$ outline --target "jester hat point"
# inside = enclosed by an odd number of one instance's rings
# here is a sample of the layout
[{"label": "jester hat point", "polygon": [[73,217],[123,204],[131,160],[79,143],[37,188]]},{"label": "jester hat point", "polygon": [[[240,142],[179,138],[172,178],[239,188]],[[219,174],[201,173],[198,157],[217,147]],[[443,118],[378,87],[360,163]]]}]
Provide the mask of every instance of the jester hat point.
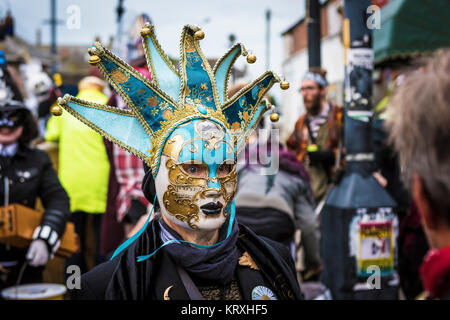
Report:
[{"label": "jester hat point", "polygon": [[89,63],[98,67],[102,74],[111,84],[128,106],[126,110],[86,101],[67,95],[59,99],[59,105],[81,121],[108,139],[142,159],[152,170],[155,177],[160,166],[161,154],[167,140],[175,129],[183,124],[196,119],[207,119],[218,124],[231,134],[235,156],[245,145],[246,140],[258,124],[264,114],[272,107],[265,96],[274,83],[280,82],[279,76],[269,70],[228,99],[228,82],[234,62],[240,55],[247,56],[247,52],[242,44],[237,43],[211,67],[200,48],[199,41],[204,38],[204,33],[198,27],[187,25],[182,30],[180,45],[180,61],[178,70],[162,49],[156,38],[153,25],[145,24],[141,32],[147,63],[153,80],[148,79],[128,64],[97,42],[88,51],[90,55]]}]

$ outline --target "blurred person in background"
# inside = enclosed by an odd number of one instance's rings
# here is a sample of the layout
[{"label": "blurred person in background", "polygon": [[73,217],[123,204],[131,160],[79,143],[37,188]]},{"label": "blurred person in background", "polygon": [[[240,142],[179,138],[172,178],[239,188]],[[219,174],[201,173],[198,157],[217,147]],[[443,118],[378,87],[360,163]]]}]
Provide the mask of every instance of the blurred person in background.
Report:
[{"label": "blurred person in background", "polygon": [[19,87],[19,82],[15,81],[19,79],[14,79],[13,75],[10,70],[14,70],[9,68],[5,55],[4,51],[0,50],[0,100],[5,102],[9,100],[20,101],[21,103],[24,99]]},{"label": "blurred person in background", "polygon": [[[280,143],[272,154],[271,137],[274,132],[268,132],[266,141],[261,140],[265,134],[258,133],[277,128],[272,122],[264,128],[263,120],[250,137],[243,152],[245,162],[237,167],[238,183],[236,193],[236,215],[239,222],[249,227],[257,234],[282,243],[288,247],[295,262],[297,255],[297,250],[294,236],[296,230],[301,230],[301,244],[305,251],[305,259],[301,262],[305,267],[303,280],[316,280],[320,274],[321,262],[319,244],[319,226],[314,210],[315,205],[311,187],[309,174],[291,151],[284,149]],[[276,172],[265,172],[264,169],[274,165],[273,163],[263,164],[259,156],[267,156],[266,162],[274,157],[278,157],[279,168],[273,168]],[[228,94],[229,98],[245,87],[248,83],[238,83],[230,88]],[[278,139],[274,135],[273,140],[279,143]]]},{"label": "blurred person in background", "polygon": [[342,138],[342,108],[335,105],[327,100],[327,89],[328,83],[326,79],[326,71],[321,68],[311,68],[304,76],[301,82],[300,90],[306,111],[297,121],[293,132],[287,142],[287,147],[296,154],[297,158],[305,167],[311,178],[311,184],[316,203],[318,203],[323,199],[332,180],[333,172],[333,168],[341,150],[340,146]]},{"label": "blurred person in background", "polygon": [[425,258],[421,267],[421,275],[424,286],[429,297],[435,299],[450,299],[450,111],[449,107],[450,99],[450,49],[437,51],[425,67],[409,76],[405,80],[397,89],[388,108],[389,113],[386,121],[386,125],[389,131],[389,138],[398,154],[403,178],[410,191],[431,249]]},{"label": "blurred person in background", "polygon": [[31,147],[30,143],[38,134],[36,123],[30,111],[24,106],[23,102],[11,100],[0,102],[0,203],[2,207],[12,204],[20,204],[34,209],[38,197],[41,201],[44,208],[43,216],[39,226],[34,230],[32,242],[27,249],[21,249],[8,245],[0,244],[0,289],[21,283],[38,283],[43,281],[42,273],[47,262],[51,259],[58,248],[68,220],[70,216],[70,206],[67,194],[61,185],[49,157],[46,152]]},{"label": "blurred person in background", "polygon": [[397,204],[395,210],[399,220],[399,234],[397,239],[398,251],[398,271],[400,279],[400,285],[403,293],[407,299],[414,299],[424,290],[420,276],[420,265],[429,248],[423,228],[420,222],[420,216],[414,203],[401,178],[401,170],[399,165],[398,154],[388,142],[388,133],[384,127],[384,124],[389,116],[388,107],[391,103],[391,96],[394,91],[401,83],[407,73],[414,72],[415,64],[405,63],[403,60],[402,63],[392,64],[390,69],[391,79],[387,94],[378,104],[375,108],[375,112],[372,118],[372,142],[375,159],[375,166],[373,175],[377,180],[387,191]]},{"label": "blurred person in background", "polygon": [[[86,258],[88,217],[92,218],[93,233],[95,237],[95,245],[94,264],[96,265],[106,260],[100,252],[100,237],[102,214],[106,211],[109,171],[109,163],[103,139],[100,135],[67,112],[58,117],[53,116],[49,119],[45,136],[46,141],[54,141],[59,143],[59,167],[58,174],[61,182],[69,196],[72,215],[71,219],[74,223],[76,232],[80,238],[80,252],[73,255],[65,261],[67,265],[78,265],[83,273],[88,270]],[[89,76],[82,79],[79,83],[79,89],[78,98],[105,105],[108,99],[104,94],[105,82],[95,76]]]},{"label": "blurred person in background", "polygon": [[[314,203],[312,191],[309,185],[309,176],[302,164],[298,162],[294,154],[287,150],[282,150],[281,144],[278,152],[274,152],[270,142],[264,143],[258,143],[255,135],[250,137],[248,146],[245,150],[245,164],[237,168],[236,214],[237,220],[250,228],[257,234],[279,242],[285,244],[290,250],[295,261],[297,253],[295,246],[294,234],[297,229],[301,231],[301,244],[304,249],[305,257],[302,263],[305,267],[303,280],[317,280],[320,274],[321,264],[319,241],[319,225],[314,209]],[[278,157],[279,167],[273,174],[264,172],[265,165],[261,163],[258,157],[261,153],[266,154],[271,158]],[[258,163],[253,163],[252,159],[256,159]],[[268,150],[260,150],[264,147]]]}]

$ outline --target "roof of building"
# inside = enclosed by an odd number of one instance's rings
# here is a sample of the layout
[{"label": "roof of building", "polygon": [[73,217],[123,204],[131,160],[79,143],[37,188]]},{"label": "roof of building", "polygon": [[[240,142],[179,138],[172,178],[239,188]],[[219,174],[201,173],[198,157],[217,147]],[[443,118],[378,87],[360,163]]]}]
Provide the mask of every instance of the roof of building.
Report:
[{"label": "roof of building", "polygon": [[[297,22],[292,25],[287,29],[280,34],[283,36],[284,36],[289,33],[299,25],[303,23],[306,19],[306,10],[305,11],[302,15]],[[320,5],[323,6],[327,4],[330,0],[319,0]]]}]

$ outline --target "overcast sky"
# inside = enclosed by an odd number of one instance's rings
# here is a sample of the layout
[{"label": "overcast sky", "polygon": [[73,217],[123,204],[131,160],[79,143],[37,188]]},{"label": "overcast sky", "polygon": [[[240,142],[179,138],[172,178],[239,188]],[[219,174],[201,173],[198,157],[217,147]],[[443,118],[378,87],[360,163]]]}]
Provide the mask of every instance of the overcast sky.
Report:
[{"label": "overcast sky", "polygon": [[[186,23],[200,26],[206,34],[205,38],[201,43],[202,49],[207,57],[217,58],[223,55],[228,48],[228,36],[232,33],[237,36],[237,41],[243,43],[247,50],[251,50],[258,58],[257,62],[253,65],[249,66],[248,71],[251,77],[255,77],[262,73],[266,70],[266,48],[265,44],[266,32],[265,11],[270,8],[272,14],[271,24],[270,69],[282,76],[281,67],[283,56],[283,45],[281,33],[298,21],[304,14],[304,0],[198,0],[194,1],[172,0],[123,0],[125,11],[124,21],[128,21],[141,13],[145,13],[149,15],[155,25],[157,37],[163,48],[170,56],[179,57],[179,41],[182,28]],[[116,9],[119,0],[57,0],[57,16],[61,23],[57,30],[57,43],[67,45],[74,44],[90,46],[98,35],[101,39],[102,43],[106,45],[110,36],[117,34]],[[44,22],[50,18],[50,0],[0,0],[0,8],[2,15],[9,7],[15,19],[17,35],[32,43],[36,42],[37,29],[41,29],[41,40],[43,44],[50,44],[50,26]],[[69,17],[68,9],[72,4],[80,7],[80,29],[70,29],[65,25]],[[242,66],[245,60],[241,58],[237,63],[238,67]],[[124,30],[130,27],[129,23],[123,25]]]}]

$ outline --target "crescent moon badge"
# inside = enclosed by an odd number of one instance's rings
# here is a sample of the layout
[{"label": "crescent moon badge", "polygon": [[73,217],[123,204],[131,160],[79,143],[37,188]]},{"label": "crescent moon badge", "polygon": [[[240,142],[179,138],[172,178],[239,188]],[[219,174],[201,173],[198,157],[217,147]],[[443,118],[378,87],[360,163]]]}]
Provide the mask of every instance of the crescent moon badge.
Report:
[{"label": "crescent moon badge", "polygon": [[170,286],[164,291],[164,300],[171,300],[171,298],[169,296],[169,292],[170,290],[173,286],[174,285]]}]

